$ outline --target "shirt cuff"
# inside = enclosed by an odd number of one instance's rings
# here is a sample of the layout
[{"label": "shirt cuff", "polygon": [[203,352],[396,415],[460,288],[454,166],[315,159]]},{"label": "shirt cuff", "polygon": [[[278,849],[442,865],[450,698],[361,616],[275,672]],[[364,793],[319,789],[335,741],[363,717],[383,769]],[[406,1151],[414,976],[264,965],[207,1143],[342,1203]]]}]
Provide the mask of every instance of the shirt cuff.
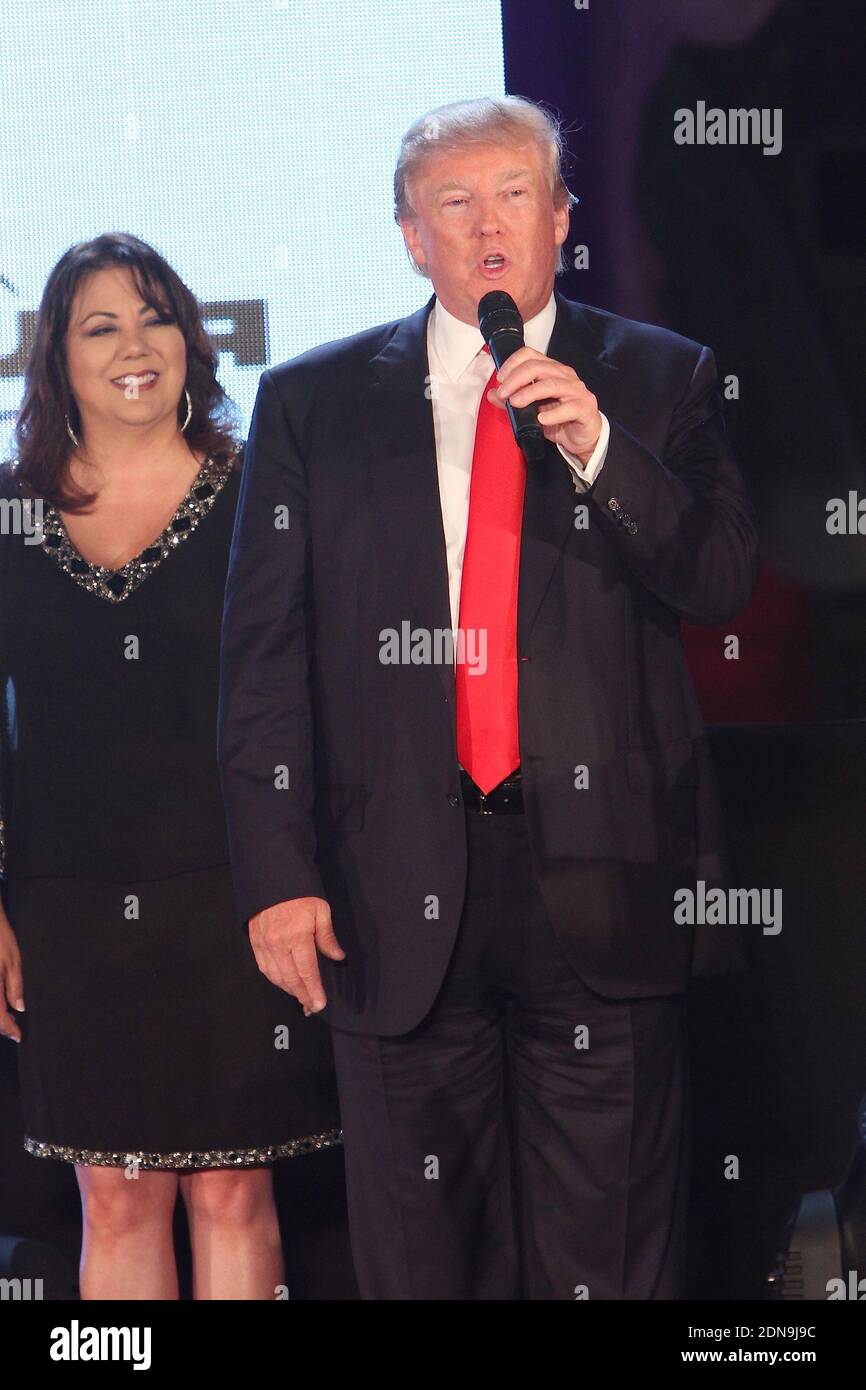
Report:
[{"label": "shirt cuff", "polygon": [[575,478],[575,487],[580,490],[593,484],[605,460],[610,436],[610,426],[607,417],[602,413],[600,417],[602,422],[601,431],[596,445],[585,465],[576,457],[560,446],[557,446],[561,454],[568,464]]}]

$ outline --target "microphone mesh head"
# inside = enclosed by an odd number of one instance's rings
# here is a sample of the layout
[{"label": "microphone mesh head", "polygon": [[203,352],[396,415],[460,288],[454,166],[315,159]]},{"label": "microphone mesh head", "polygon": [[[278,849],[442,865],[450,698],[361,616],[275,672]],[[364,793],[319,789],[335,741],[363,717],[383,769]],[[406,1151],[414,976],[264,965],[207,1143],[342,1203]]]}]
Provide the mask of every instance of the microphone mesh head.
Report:
[{"label": "microphone mesh head", "polygon": [[490,291],[482,297],[478,305],[478,316],[480,330],[487,343],[496,332],[510,332],[522,335],[524,323],[513,297],[504,291]]}]

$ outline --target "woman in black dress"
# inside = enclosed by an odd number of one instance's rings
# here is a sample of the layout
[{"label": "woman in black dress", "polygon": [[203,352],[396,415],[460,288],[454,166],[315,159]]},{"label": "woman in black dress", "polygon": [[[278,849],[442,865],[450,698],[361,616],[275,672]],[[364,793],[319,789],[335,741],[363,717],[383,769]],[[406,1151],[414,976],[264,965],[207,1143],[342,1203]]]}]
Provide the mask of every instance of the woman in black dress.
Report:
[{"label": "woman in black dress", "polygon": [[341,1142],[328,1029],[260,974],[234,906],[216,756],[216,718],[222,601],[239,481],[239,454],[196,299],[159,254],[135,237],[111,233],[67,250],[49,277],[40,308],[17,427],[18,461],[0,468],[0,792],[5,840],[4,911],[0,911],[0,1031],[17,1040],[27,1150],[75,1164],[83,1209],[82,1298],[170,1299],[179,1296],[171,1225],[178,1188],[187,1204],[197,1298],[273,1298],[284,1277],[270,1166],[276,1160]]}]

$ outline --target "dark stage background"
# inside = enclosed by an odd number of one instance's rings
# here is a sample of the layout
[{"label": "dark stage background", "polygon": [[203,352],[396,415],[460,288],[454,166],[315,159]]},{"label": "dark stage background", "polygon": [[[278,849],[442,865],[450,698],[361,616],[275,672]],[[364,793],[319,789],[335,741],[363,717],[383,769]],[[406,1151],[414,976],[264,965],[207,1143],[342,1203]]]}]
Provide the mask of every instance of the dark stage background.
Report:
[{"label": "dark stage background", "polygon": [[[593,0],[582,10],[564,0],[503,0],[507,89],[556,107],[568,130],[570,187],[578,196],[568,248],[585,247],[588,264],[560,281],[566,295],[680,331],[714,348],[722,378],[737,378],[726,411],[738,458],[758,508],[762,540],[761,583],[748,611],[723,630],[685,629],[684,637],[716,759],[738,885],[782,889],[785,925],[778,936],[749,935],[749,972],[695,986],[692,997],[694,1117],[692,1216],[692,1296],[760,1299],[784,1217],[801,1192],[839,1183],[856,1140],[855,1109],[866,1089],[866,941],[862,906],[866,893],[866,546],[863,535],[828,535],[827,500],[865,492],[862,443],[866,412],[861,370],[866,351],[866,112],[866,27],[854,0],[749,0],[723,7],[714,0]],[[277,1165],[292,1298],[354,1298],[339,1152]],[[12,1048],[0,1046],[0,1230],[37,1238],[57,1249],[73,1271],[79,1242],[77,1194],[71,1168],[31,1158],[22,1151]],[[706,106],[782,109],[783,149],[770,157],[754,146],[682,146],[673,140],[674,112]],[[739,635],[740,659],[725,660],[722,639]],[[723,1178],[724,1157],[739,1156],[740,1178]]]}]

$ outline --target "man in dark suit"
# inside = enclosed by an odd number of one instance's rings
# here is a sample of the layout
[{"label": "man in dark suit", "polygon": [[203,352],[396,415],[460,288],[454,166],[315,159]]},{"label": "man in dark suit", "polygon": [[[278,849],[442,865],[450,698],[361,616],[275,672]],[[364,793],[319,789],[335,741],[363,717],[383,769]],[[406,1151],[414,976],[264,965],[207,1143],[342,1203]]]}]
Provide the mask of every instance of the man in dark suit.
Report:
[{"label": "man in dark suit", "polygon": [[[396,216],[414,264],[432,279],[436,296],[410,317],[325,346],[263,374],[251,428],[226,592],[219,747],[238,901],[261,970],[331,1024],[343,1115],[353,1255],[365,1299],[666,1298],[681,1296],[688,1124],[684,997],[690,974],[729,968],[738,950],[730,928],[692,927],[676,919],[674,894],[725,879],[723,835],[702,725],[680,645],[678,620],[720,625],[748,603],[758,563],[752,509],[727,445],[712,354],[680,336],[563,300],[553,283],[570,216],[556,128],[534,104],[510,97],[448,106],[421,118],[405,135],[395,178]],[[495,375],[476,323],[478,299],[494,287],[512,294],[525,322],[526,345]],[[546,453],[527,467],[507,423],[503,402],[538,405]]]}]

